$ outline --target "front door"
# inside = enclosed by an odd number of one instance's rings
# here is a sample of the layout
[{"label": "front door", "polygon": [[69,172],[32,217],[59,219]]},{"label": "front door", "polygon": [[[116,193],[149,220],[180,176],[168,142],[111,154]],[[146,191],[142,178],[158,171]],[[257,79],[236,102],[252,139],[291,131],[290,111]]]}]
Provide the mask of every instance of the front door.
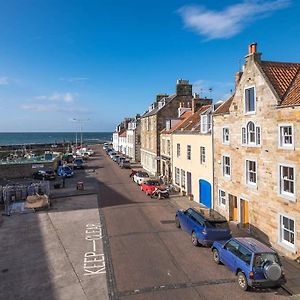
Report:
[{"label": "front door", "polygon": [[192,184],[191,173],[189,172],[187,172],[187,192],[188,196],[190,194],[192,194]]},{"label": "front door", "polygon": [[230,194],[229,195],[229,217],[230,221],[234,221],[237,222],[238,220],[238,210],[237,197]]},{"label": "front door", "polygon": [[249,202],[243,199],[240,199],[240,205],[241,221],[241,225],[244,227],[248,227],[249,225]]},{"label": "front door", "polygon": [[199,202],[204,205],[208,208],[211,208],[211,185],[208,181],[200,179],[199,182],[199,187],[200,191],[199,195],[200,197]]}]

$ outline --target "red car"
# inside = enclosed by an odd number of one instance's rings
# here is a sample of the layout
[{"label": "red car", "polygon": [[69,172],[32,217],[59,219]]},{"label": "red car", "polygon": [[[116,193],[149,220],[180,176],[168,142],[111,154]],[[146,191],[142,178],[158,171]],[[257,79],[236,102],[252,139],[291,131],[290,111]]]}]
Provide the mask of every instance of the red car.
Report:
[{"label": "red car", "polygon": [[155,189],[155,188],[160,186],[160,182],[157,180],[146,180],[148,181],[144,181],[141,185],[141,190],[145,192],[146,194],[150,196]]}]

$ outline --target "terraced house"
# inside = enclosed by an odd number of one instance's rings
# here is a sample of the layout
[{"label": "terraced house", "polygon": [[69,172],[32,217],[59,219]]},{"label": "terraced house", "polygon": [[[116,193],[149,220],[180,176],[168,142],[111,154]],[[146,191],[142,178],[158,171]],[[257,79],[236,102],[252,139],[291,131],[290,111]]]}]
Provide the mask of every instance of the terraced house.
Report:
[{"label": "terraced house", "polygon": [[229,219],[236,222],[253,234],[268,242],[280,252],[291,258],[300,257],[300,181],[298,177],[300,166],[300,64],[261,60],[261,54],[257,52],[257,44],[251,44],[244,63],[243,72],[236,74],[236,87],[235,94],[215,111],[213,121],[214,147],[215,207]]},{"label": "terraced house", "polygon": [[160,175],[160,132],[165,126],[166,120],[176,118],[178,109],[181,103],[186,107],[191,107],[193,97],[192,92],[192,86],[188,80],[181,80],[183,79],[177,81],[176,88],[176,93],[170,96],[165,94],[157,95],[155,102],[151,104],[148,110],[141,118],[141,163],[144,169],[153,175]]},{"label": "terraced house", "polygon": [[[212,124],[211,120],[213,108],[212,101],[208,99],[201,99],[197,106],[193,103],[192,114],[182,122],[180,124],[172,134],[172,141],[173,148],[172,152],[173,168],[173,183],[180,189],[183,194],[186,194],[193,200],[200,203],[205,206],[211,208],[213,200],[212,191],[213,193],[213,150],[212,133],[211,135]],[[193,102],[199,100],[194,98]]]}]

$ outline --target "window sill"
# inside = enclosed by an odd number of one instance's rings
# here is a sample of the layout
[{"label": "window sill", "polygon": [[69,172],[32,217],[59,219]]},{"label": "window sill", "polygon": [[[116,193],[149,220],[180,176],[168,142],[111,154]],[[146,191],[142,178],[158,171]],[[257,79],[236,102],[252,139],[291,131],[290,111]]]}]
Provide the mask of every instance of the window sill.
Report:
[{"label": "window sill", "polygon": [[257,184],[246,182],[246,186],[250,188],[258,190],[256,189],[258,189]]},{"label": "window sill", "polygon": [[227,175],[223,175],[223,178],[226,180],[231,180],[231,176]]},{"label": "window sill", "polygon": [[296,202],[296,200],[297,200],[295,195],[291,194],[288,194],[282,193],[280,191],[279,196],[282,197],[284,199],[289,201],[290,202]]},{"label": "window sill", "polygon": [[279,146],[278,149],[283,150],[295,150],[295,149],[294,145],[290,146]]},{"label": "window sill", "polygon": [[247,115],[245,116],[250,115],[255,115],[256,113],[256,111],[250,111],[248,112],[244,112],[244,115]]},{"label": "window sill", "polygon": [[295,245],[292,244],[288,242],[284,241],[279,241],[278,243],[280,246],[294,254],[295,252],[296,254],[296,249]]}]

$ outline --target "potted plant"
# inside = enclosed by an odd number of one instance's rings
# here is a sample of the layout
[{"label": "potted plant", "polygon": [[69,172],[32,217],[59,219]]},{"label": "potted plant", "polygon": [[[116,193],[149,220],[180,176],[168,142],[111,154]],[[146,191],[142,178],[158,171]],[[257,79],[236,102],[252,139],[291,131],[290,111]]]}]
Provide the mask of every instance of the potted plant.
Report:
[{"label": "potted plant", "polygon": [[188,197],[191,202],[192,200],[193,202],[194,198],[193,194],[189,193],[191,194],[188,194]]}]

